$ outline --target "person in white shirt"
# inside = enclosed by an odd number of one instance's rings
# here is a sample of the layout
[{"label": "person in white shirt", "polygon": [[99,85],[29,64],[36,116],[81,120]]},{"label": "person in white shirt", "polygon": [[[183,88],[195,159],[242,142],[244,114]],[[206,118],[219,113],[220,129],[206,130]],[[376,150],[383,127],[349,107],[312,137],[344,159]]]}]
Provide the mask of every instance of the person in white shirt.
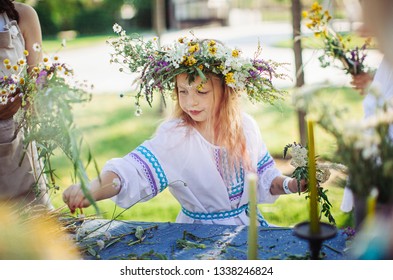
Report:
[{"label": "person in white shirt", "polygon": [[[262,138],[257,124],[251,116],[241,112],[239,105],[239,93],[228,85],[228,79],[219,73],[204,72],[205,80],[198,74],[191,74],[187,72],[193,69],[189,64],[174,68],[176,71],[185,70],[175,77],[174,89],[175,93],[175,107],[173,117],[160,125],[154,137],[144,142],[124,157],[109,160],[104,166],[99,179],[92,180],[89,191],[95,201],[111,198],[123,208],[128,208],[140,201],[146,201],[157,195],[167,187],[181,205],[181,210],[175,222],[188,223],[243,225],[249,225],[248,211],[249,191],[246,177],[251,173],[257,174],[257,203],[273,203],[281,194],[297,193],[306,189],[306,183],[303,179],[299,185],[296,179],[284,176],[279,171]],[[67,188],[63,193],[63,199],[73,213],[78,208],[88,207],[91,203],[85,196],[78,183]],[[268,223],[259,212],[260,225],[267,227]]]}]

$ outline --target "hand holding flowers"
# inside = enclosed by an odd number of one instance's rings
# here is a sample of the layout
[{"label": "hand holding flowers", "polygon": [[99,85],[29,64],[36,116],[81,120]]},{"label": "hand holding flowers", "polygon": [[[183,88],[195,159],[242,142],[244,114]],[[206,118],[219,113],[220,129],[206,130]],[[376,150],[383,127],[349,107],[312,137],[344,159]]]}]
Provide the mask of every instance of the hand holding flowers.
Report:
[{"label": "hand holding flowers", "polygon": [[367,71],[364,61],[367,55],[366,50],[372,40],[366,39],[361,47],[350,48],[349,45],[351,38],[347,36],[347,40],[341,35],[333,30],[330,25],[330,22],[332,18],[327,10],[323,11],[322,6],[317,3],[319,2],[314,2],[314,3],[309,10],[303,12],[303,17],[310,21],[305,25],[314,33],[315,37],[319,38],[323,41],[324,47],[324,54],[319,57],[322,67],[326,67],[332,64],[333,60],[339,60],[347,73],[354,75],[362,73]]},{"label": "hand holding flowers", "polygon": [[[3,62],[4,66],[0,78],[1,103],[0,108],[1,116],[5,118],[13,117],[17,124],[16,133],[23,130],[24,138],[24,143],[26,147],[34,141],[38,151],[38,161],[43,162],[42,170],[33,170],[38,181],[44,174],[48,174],[47,188],[56,190],[59,188],[55,181],[56,174],[52,166],[51,159],[58,149],[72,162],[74,174],[82,183],[83,188],[85,191],[88,183],[86,171],[86,165],[82,160],[82,137],[75,125],[72,110],[74,104],[87,102],[91,99],[90,86],[86,81],[81,82],[75,79],[72,67],[60,61],[57,55],[50,57],[46,55],[39,64],[31,68],[27,65],[25,56],[29,55],[26,50],[23,57],[14,62],[7,58]],[[93,159],[89,151],[88,152],[87,164]],[[39,51],[39,46],[33,47]]]},{"label": "hand holding flowers", "polygon": [[[292,178],[296,178],[299,187],[301,179],[302,180],[308,180],[308,152],[307,148],[298,143],[294,142],[294,143],[286,145],[284,148],[284,159],[289,152],[292,156],[290,164],[295,168],[292,174]],[[316,167],[317,167],[316,180],[317,178],[318,200],[321,206],[321,214],[323,214],[328,218],[329,222],[335,224],[335,220],[333,216],[330,211],[330,209],[332,206],[328,198],[327,193],[329,191],[322,189],[321,184],[325,183],[329,178],[331,173],[328,165],[317,162]],[[309,190],[307,190],[307,194],[306,198],[310,198]],[[299,196],[301,193],[299,188],[298,188]]]}]

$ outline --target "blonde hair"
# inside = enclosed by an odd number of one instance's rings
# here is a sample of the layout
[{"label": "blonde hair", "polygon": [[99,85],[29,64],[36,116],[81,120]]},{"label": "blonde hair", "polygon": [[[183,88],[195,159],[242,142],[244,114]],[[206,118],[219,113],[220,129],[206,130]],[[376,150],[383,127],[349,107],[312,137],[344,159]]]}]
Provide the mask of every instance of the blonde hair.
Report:
[{"label": "blonde hair", "polygon": [[[250,158],[247,150],[246,141],[242,124],[242,117],[239,104],[238,95],[236,91],[225,84],[224,80],[215,74],[205,73],[208,80],[211,80],[217,78],[220,80],[220,85],[222,88],[222,96],[218,97],[219,91],[213,87],[213,102],[220,102],[218,105],[219,109],[215,113],[208,121],[208,127],[212,132],[214,143],[212,144],[223,147],[227,150],[230,166],[239,166],[241,163],[246,170],[251,170]],[[175,86],[174,92],[175,106],[172,117],[182,119],[184,125],[193,127],[197,126],[195,122],[187,113],[182,110],[178,101],[178,97],[177,86]]]}]

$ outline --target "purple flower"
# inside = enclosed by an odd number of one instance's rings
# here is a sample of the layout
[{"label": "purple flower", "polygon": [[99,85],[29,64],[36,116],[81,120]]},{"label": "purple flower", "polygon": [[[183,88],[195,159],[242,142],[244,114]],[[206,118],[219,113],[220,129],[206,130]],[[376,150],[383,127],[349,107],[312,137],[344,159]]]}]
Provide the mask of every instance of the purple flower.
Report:
[{"label": "purple flower", "polygon": [[272,75],[274,72],[273,68],[265,61],[260,59],[258,59],[253,61],[253,65],[259,72],[259,74],[264,74],[264,73],[269,75],[270,79],[272,79]]},{"label": "purple flower", "polygon": [[349,226],[345,228],[342,233],[347,235],[348,238],[350,238],[354,237],[356,233],[355,229],[354,229]]},{"label": "purple flower", "polygon": [[256,79],[259,75],[259,73],[257,71],[251,70],[250,69],[249,73],[252,79]]},{"label": "purple flower", "polygon": [[46,82],[47,78],[47,72],[43,70],[38,74],[38,76],[36,80],[36,82],[37,86],[42,87],[43,87]]},{"label": "purple flower", "polygon": [[167,66],[169,66],[169,62],[168,62],[164,60],[158,60],[160,61],[156,61],[154,69],[154,72],[160,72],[164,70],[167,71],[169,71],[170,67]]}]

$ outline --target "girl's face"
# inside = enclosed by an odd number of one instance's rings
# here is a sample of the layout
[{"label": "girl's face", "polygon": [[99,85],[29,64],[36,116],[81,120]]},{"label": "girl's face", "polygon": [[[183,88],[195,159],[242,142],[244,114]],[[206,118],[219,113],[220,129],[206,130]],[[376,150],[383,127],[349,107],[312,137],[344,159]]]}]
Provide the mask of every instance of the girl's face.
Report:
[{"label": "girl's face", "polygon": [[220,80],[215,78],[208,79],[207,82],[201,85],[202,80],[198,75],[190,85],[189,83],[187,74],[181,74],[176,77],[177,81],[177,88],[179,104],[182,110],[192,118],[196,122],[200,125],[205,124],[208,120],[213,118],[218,109],[220,102],[220,98],[223,91]]}]

